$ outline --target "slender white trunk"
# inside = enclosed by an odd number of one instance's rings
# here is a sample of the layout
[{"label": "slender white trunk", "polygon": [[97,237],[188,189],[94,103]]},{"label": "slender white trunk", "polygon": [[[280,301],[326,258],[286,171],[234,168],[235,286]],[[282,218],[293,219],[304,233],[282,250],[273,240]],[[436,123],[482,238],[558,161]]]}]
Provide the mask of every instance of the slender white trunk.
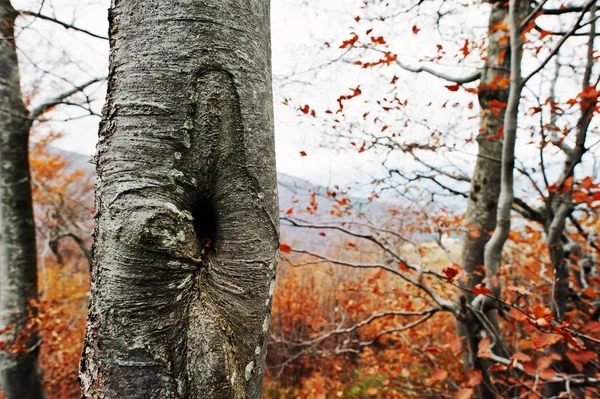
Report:
[{"label": "slender white trunk", "polygon": [[[513,184],[513,178],[515,158],[515,147],[517,132],[518,111],[523,84],[521,76],[522,43],[520,24],[520,17],[523,13],[524,8],[529,4],[528,0],[510,0],[509,5],[510,49],[511,60],[510,65],[510,85],[509,94],[504,121],[504,135],[501,170],[501,186],[497,217],[497,225],[491,238],[485,247],[485,265],[490,276],[495,276],[499,269],[503,247],[510,233],[510,216],[514,201]],[[492,287],[498,294],[498,287]]]}]

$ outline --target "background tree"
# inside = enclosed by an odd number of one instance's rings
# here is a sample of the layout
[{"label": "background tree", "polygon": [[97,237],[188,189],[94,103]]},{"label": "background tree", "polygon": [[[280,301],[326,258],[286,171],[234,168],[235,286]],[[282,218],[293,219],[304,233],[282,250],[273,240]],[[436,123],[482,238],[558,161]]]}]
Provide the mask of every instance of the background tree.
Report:
[{"label": "background tree", "polygon": [[[342,259],[328,257],[314,251],[293,251],[302,254],[312,254],[315,258],[301,262],[293,261],[297,266],[323,262],[368,269],[379,267],[414,284],[426,293],[433,303],[441,305],[436,317],[441,317],[442,310],[450,311],[463,323],[470,314],[467,331],[472,338],[469,357],[483,375],[483,383],[478,383],[482,397],[492,397],[497,394],[512,396],[507,389],[511,384],[505,381],[507,369],[497,366],[513,356],[513,349],[504,345],[503,331],[494,326],[494,317],[488,313],[489,308],[481,308],[482,300],[496,292],[496,299],[507,296],[500,284],[507,270],[499,266],[504,242],[511,236],[515,237],[520,228],[511,229],[510,214],[513,208],[533,222],[542,223],[544,211],[538,212],[530,202],[513,195],[512,173],[514,168],[536,187],[536,178],[547,172],[543,154],[547,151],[544,126],[541,122],[541,142],[538,149],[541,155],[541,167],[533,165],[526,159],[527,167],[515,163],[513,148],[516,131],[517,108],[526,109],[530,97],[520,95],[523,87],[541,97],[549,86],[546,81],[541,92],[526,84],[535,78],[537,84],[546,78],[538,76],[566,42],[576,43],[579,35],[594,35],[593,29],[583,33],[584,28],[595,22],[595,16],[589,12],[593,2],[586,2],[579,6],[560,8],[550,2],[542,2],[531,5],[519,3],[521,10],[509,21],[504,2],[493,2],[489,28],[484,70],[492,70],[499,75],[492,80],[483,82],[476,88],[466,87],[467,91],[479,94],[482,114],[475,180],[460,171],[453,160],[463,147],[457,147],[455,129],[431,128],[431,135],[425,135],[422,142],[411,142],[403,138],[402,123],[405,129],[413,120],[407,117],[409,100],[401,101],[397,90],[379,98],[373,106],[358,110],[346,111],[354,97],[368,95],[366,102],[372,103],[373,90],[369,91],[362,85],[350,95],[343,95],[338,99],[339,109],[335,111],[327,110],[323,125],[324,130],[342,140],[348,140],[360,153],[370,150],[384,149],[386,156],[384,164],[388,169],[390,177],[373,180],[388,189],[396,189],[401,196],[407,192],[406,186],[412,185],[421,192],[431,192],[433,187],[428,181],[432,182],[447,193],[467,197],[460,185],[454,182],[471,182],[470,202],[480,202],[479,211],[470,203],[464,232],[463,257],[460,268],[455,265],[439,271],[452,281],[458,272],[464,271],[468,276],[467,284],[458,281],[459,289],[468,297],[449,307],[434,289],[429,291],[423,286],[428,284],[427,273],[436,276],[436,270],[424,269],[420,262],[407,262],[400,245],[389,241],[393,235],[402,232],[398,227],[378,226],[376,222],[368,223],[368,229],[358,223],[354,224],[346,219],[341,223],[343,227],[303,222],[287,217],[294,226],[307,228],[332,229],[345,232],[351,237],[374,243],[379,246],[385,256],[400,262],[398,269],[378,263],[350,262],[344,255]],[[369,2],[362,9],[385,9],[379,19],[374,12],[362,11],[354,20],[360,25],[362,20],[372,24],[363,34],[354,25],[349,38],[341,43],[340,58],[362,68],[379,68],[383,70],[398,66],[413,72],[425,72],[457,84],[445,86],[451,92],[459,91],[462,85],[481,77],[481,72],[457,78],[430,66],[411,67],[402,62],[400,54],[394,52],[393,39],[390,33],[383,35],[380,24],[428,3],[415,2],[413,7],[399,6],[399,13]],[[488,254],[496,258],[483,261],[483,245],[469,245],[478,241],[485,243],[495,225],[495,206],[500,188],[499,180],[483,193],[480,179],[493,183],[502,164],[504,168],[501,225]],[[538,63],[521,78],[521,51],[506,51],[510,38],[513,48],[520,48],[519,40],[525,40],[527,50],[534,50],[536,55],[541,55]],[[452,235],[448,219],[429,214],[430,233]],[[548,31],[539,26],[549,24],[547,16],[570,15],[566,30]],[[394,153],[404,152],[420,164],[420,170],[398,166],[391,166]],[[564,386],[576,373],[574,369],[562,368],[557,363],[554,370],[564,372],[563,377],[549,380],[544,386]],[[571,338],[568,324],[553,321],[553,330],[543,330],[545,334],[555,331],[554,339],[560,339],[560,332],[564,333],[567,341]],[[436,10],[439,19],[455,13],[462,6],[445,2]],[[460,51],[465,57],[474,54],[476,39],[468,38]],[[315,117],[323,112],[317,107],[303,106],[301,102],[298,108],[302,114]],[[495,362],[493,369],[502,370],[503,376],[493,380],[488,374],[489,366]],[[428,59],[440,62],[443,58],[445,45],[438,44],[438,56]],[[514,91],[512,103],[508,98],[509,74],[513,79],[511,86]],[[441,165],[439,156],[447,151],[449,167]],[[563,349],[560,358],[566,363],[573,363]],[[500,162],[501,141],[505,141],[504,161]],[[383,55],[373,60],[365,57],[376,52]],[[485,346],[493,343],[495,353],[489,354]],[[551,298],[537,298],[548,305],[555,301]],[[480,175],[481,164],[489,164],[485,174]],[[587,54],[579,54],[585,61],[593,51],[588,47]],[[575,342],[570,340],[571,349],[582,350]],[[587,336],[586,343],[594,347],[594,338]],[[421,29],[415,24],[411,30],[417,36]],[[338,332],[354,330],[353,326],[334,330]],[[404,180],[399,183],[390,182],[396,175]],[[391,80],[392,85],[399,80],[397,71]],[[535,314],[541,314],[549,309],[541,306]],[[368,252],[374,249],[363,243],[364,251]],[[381,126],[380,131],[370,127],[369,120],[377,127]],[[557,105],[546,102],[548,111]],[[435,150],[438,160],[427,154]],[[418,279],[409,280],[411,270]],[[584,325],[592,321],[581,318],[580,322]],[[519,126],[523,131],[528,124],[524,122]],[[432,224],[431,219],[439,220],[442,224]],[[486,99],[486,93],[499,97]],[[557,279],[566,285],[567,277]],[[547,343],[536,342],[541,347],[548,347]],[[570,240],[564,235],[562,241],[568,244]],[[431,121],[417,121],[428,126]],[[496,154],[486,149],[496,147]],[[527,110],[537,114],[534,106]],[[495,128],[487,124],[496,120]],[[509,311],[503,304],[501,313]],[[457,100],[451,107],[461,106]],[[533,316],[533,309],[524,310]],[[510,58],[514,61],[508,70]],[[513,31],[511,36],[508,31],[509,26]],[[553,189],[546,179],[546,186]],[[451,102],[446,100],[442,108]],[[481,228],[487,222],[488,229]],[[437,27],[443,26],[438,20]],[[445,276],[437,275],[441,280]],[[362,118],[354,117],[362,114]]]},{"label": "background tree", "polygon": [[111,52],[108,94],[98,143],[95,246],[91,282],[91,298],[86,339],[81,366],[81,385],[85,398],[115,397],[124,398],[257,398],[261,397],[266,341],[278,250],[277,194],[274,155],[270,58],[269,1],[251,0],[241,7],[237,1],[169,2],[155,0],[142,3],[120,2],[110,8],[110,34]]},{"label": "background tree", "polygon": [[[66,103],[86,107],[69,98],[95,83],[100,82],[103,78],[93,78],[80,85],[75,85],[64,92],[27,109],[21,91],[15,32],[15,21],[18,16],[33,14],[15,10],[8,0],[0,3],[2,43],[4,65],[0,97],[2,117],[0,135],[0,248],[0,326],[2,346],[0,353],[0,385],[8,398],[41,398],[43,394],[38,358],[41,341],[37,316],[38,286],[35,231],[29,161],[28,156],[29,135],[34,122],[42,120],[44,115],[56,106]],[[70,24],[62,23],[55,18],[44,17],[65,27],[89,33]],[[33,13],[36,17],[43,18],[41,13]]]},{"label": "background tree", "polygon": [[17,13],[12,7],[9,0],[0,1],[0,47],[2,54],[0,93],[0,104],[2,111],[0,133],[0,310],[2,337],[12,347],[19,341],[12,351],[7,351],[5,347],[0,353],[0,385],[9,399],[18,398],[36,399],[43,397],[40,372],[37,359],[39,350],[39,339],[36,323],[28,323],[35,314],[31,303],[38,298],[35,235],[28,161],[28,141],[30,122],[28,113],[23,103],[21,95],[16,49],[14,37],[14,23]]}]

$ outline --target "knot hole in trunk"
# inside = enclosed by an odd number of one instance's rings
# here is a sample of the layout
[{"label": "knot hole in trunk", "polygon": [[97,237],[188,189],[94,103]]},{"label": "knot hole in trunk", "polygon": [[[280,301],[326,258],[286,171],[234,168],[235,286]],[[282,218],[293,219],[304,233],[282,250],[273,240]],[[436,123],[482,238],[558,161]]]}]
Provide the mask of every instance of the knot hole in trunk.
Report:
[{"label": "knot hole in trunk", "polygon": [[216,236],[217,222],[215,207],[210,199],[200,199],[194,203],[192,208],[193,224],[196,236],[201,247],[205,249],[210,249],[214,244],[214,240]]}]

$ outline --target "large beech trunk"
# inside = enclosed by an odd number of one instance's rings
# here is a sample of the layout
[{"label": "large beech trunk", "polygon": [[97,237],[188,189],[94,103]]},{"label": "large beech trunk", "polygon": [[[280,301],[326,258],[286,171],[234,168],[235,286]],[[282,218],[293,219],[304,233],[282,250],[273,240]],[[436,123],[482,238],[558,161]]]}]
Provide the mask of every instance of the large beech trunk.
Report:
[{"label": "large beech trunk", "polygon": [[38,299],[35,233],[28,158],[28,138],[31,121],[22,100],[14,35],[14,22],[17,15],[9,0],[0,0],[0,331],[0,341],[4,341],[3,348],[0,352],[0,383],[2,390],[8,399],[36,399],[44,397],[41,382],[41,375],[38,364],[39,338],[36,325],[29,320],[36,314],[32,302]]},{"label": "large beech trunk", "polygon": [[279,235],[273,131],[270,55],[269,0],[188,0],[180,1],[148,0],[141,2],[113,0],[109,16],[111,49],[109,84],[97,151],[96,220],[91,300],[80,377],[84,398],[237,398],[261,398],[261,392]]}]

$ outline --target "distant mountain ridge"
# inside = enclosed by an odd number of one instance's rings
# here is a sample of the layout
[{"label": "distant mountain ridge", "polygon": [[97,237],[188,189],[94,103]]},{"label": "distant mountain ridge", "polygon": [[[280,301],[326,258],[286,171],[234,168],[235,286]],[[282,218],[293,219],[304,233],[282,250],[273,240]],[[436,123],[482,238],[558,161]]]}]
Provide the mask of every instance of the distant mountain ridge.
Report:
[{"label": "distant mountain ridge", "polygon": [[[278,173],[278,185],[280,208],[285,210],[298,205],[292,202],[292,196],[297,199],[305,206],[312,192],[322,195],[326,195],[328,189],[322,186],[315,185],[307,180],[282,173]],[[59,154],[68,160],[67,170],[81,170],[87,173],[95,174],[95,167],[90,161],[91,157],[52,146],[49,146],[47,150],[51,153]]]}]

